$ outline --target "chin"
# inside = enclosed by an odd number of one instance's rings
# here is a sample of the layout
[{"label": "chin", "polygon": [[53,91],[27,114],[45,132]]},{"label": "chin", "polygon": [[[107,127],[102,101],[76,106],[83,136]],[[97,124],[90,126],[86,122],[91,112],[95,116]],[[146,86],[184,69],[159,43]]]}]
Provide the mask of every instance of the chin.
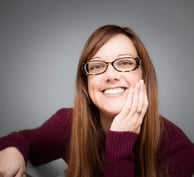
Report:
[{"label": "chin", "polygon": [[119,108],[118,109],[118,105],[116,108],[112,107],[106,110],[106,113],[112,116],[115,116],[121,112],[122,108],[123,107]]},{"label": "chin", "polygon": [[120,113],[123,108],[123,107],[125,103],[126,102],[122,100],[118,100],[115,102],[116,101],[112,102],[114,101],[110,102],[110,101],[105,104],[102,105],[102,104],[98,106],[101,113],[105,115],[112,116],[110,117],[115,116]]}]

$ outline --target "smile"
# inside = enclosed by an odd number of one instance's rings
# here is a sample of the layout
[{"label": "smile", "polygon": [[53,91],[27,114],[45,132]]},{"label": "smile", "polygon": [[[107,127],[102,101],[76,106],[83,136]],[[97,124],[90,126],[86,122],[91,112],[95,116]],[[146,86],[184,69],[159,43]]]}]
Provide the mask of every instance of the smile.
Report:
[{"label": "smile", "polygon": [[104,90],[104,94],[109,95],[117,95],[123,93],[125,90],[125,88],[121,87],[117,88],[113,88],[107,89]]}]

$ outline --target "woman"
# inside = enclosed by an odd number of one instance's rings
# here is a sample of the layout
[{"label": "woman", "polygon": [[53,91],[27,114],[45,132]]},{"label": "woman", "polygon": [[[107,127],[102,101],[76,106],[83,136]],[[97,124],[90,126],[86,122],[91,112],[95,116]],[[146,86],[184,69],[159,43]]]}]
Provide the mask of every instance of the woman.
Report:
[{"label": "woman", "polygon": [[[14,169],[18,169],[12,174],[22,173],[24,168],[24,161],[30,160],[37,165],[59,158],[63,158],[68,164],[67,177],[131,177],[135,176],[140,177],[163,177],[168,176],[173,177],[184,176],[191,177],[194,172],[194,146],[182,132],[182,131],[173,124],[165,119],[159,116],[158,107],[158,91],[155,71],[147,51],[143,44],[135,33],[129,28],[124,28],[114,25],[106,25],[96,30],[87,41],[82,53],[78,67],[76,86],[76,93],[72,119],[71,109],[63,109],[57,112],[55,115],[39,128],[32,130],[27,130],[21,131],[2,138],[0,142],[0,172],[5,175],[5,158],[12,163],[13,159],[10,156],[11,152],[20,158],[20,165],[13,165]],[[9,146],[15,146],[16,148],[9,148]]]}]

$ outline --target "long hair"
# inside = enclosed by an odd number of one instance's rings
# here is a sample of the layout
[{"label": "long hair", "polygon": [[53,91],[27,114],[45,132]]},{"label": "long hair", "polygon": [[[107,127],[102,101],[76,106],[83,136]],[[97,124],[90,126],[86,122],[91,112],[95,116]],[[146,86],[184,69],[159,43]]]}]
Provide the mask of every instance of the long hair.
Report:
[{"label": "long hair", "polygon": [[161,164],[158,158],[157,158],[161,132],[161,125],[158,108],[158,90],[155,70],[148,53],[144,45],[134,31],[127,27],[122,27],[114,25],[107,25],[99,28],[90,36],[85,45],[82,52],[78,66],[76,82],[76,92],[73,113],[73,121],[70,146],[69,163],[68,161],[67,177],[103,177],[104,150],[105,132],[103,132],[100,122],[98,109],[91,101],[89,97],[88,90],[87,77],[83,71],[83,63],[92,57],[109,39],[118,34],[124,34],[131,39],[137,51],[139,59],[141,57],[142,63],[143,79],[145,83],[147,91],[149,106],[143,121],[139,139],[134,148],[135,154],[135,174],[139,177],[154,177],[162,176]]}]

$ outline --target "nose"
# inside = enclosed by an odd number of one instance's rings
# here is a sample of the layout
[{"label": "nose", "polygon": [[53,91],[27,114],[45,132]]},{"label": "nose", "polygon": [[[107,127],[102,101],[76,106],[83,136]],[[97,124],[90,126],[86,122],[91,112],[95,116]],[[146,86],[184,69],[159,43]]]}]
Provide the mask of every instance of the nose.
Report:
[{"label": "nose", "polygon": [[120,76],[120,72],[116,71],[112,65],[110,64],[109,64],[106,71],[105,70],[104,77],[106,81],[119,80]]}]

